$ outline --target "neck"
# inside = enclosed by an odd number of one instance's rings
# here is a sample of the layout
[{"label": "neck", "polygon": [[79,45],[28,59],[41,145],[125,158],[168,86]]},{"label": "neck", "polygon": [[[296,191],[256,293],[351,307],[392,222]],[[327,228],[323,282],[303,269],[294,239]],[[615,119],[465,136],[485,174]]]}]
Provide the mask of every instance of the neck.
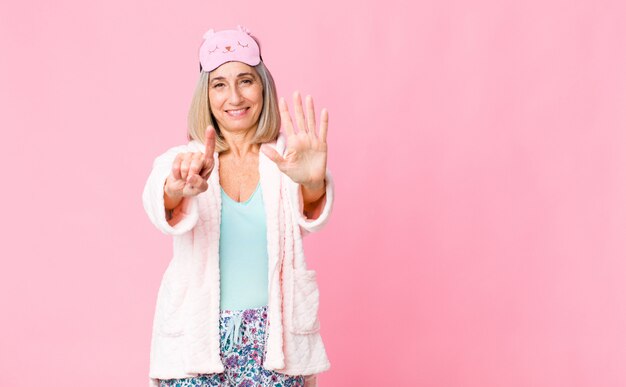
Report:
[{"label": "neck", "polygon": [[257,128],[252,128],[244,132],[230,132],[223,130],[221,131],[224,138],[229,147],[228,152],[234,157],[243,159],[250,154],[258,154],[260,148],[260,144],[253,144],[252,141]]}]

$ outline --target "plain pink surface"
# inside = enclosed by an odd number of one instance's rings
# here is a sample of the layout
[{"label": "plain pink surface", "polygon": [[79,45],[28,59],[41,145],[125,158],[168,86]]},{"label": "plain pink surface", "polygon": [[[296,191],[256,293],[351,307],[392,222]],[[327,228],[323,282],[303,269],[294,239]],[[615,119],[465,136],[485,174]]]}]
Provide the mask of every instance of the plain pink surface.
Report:
[{"label": "plain pink surface", "polygon": [[309,266],[319,271],[322,331],[332,368],[320,376],[320,386],[615,387],[626,385],[626,34],[622,18],[626,11],[623,1],[398,1],[236,2],[90,1],[0,2],[0,124],[2,128],[2,269],[0,273],[0,386],[143,386],[147,384],[150,336],[158,286],[171,254],[171,240],[151,226],[141,204],[141,193],[154,158],[170,146],[185,143],[186,117],[198,72],[197,51],[204,31],[244,25],[260,38],[263,58],[276,79],[280,95],[289,97],[295,89],[314,96],[317,108],[329,108],[329,166],[336,180],[336,204],[332,221],[324,231],[305,239]]}]

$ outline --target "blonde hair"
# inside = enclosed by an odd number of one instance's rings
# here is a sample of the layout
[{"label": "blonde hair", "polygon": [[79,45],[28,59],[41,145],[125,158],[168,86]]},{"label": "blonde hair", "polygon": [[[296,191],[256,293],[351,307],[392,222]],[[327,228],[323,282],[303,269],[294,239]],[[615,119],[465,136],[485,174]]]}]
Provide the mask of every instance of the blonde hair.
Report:
[{"label": "blonde hair", "polygon": [[[228,145],[223,137],[211,111],[209,102],[208,89],[209,73],[201,71],[192,100],[188,116],[188,139],[205,143],[205,131],[209,124],[215,128],[216,132],[216,152],[222,152],[228,149]],[[261,79],[263,90],[263,106],[260,115],[255,135],[252,141],[254,144],[274,141],[278,137],[281,123],[275,84],[270,72],[261,61],[259,64],[254,67]]]}]

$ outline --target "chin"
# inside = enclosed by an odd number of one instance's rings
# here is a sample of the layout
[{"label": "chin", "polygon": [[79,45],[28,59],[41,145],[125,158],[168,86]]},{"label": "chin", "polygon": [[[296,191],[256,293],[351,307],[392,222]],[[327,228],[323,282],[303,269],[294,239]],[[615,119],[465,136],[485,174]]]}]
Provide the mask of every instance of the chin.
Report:
[{"label": "chin", "polygon": [[225,125],[227,126],[220,125],[221,129],[231,133],[245,133],[249,131],[250,130],[255,130],[255,129],[254,125],[241,124],[239,125]]}]

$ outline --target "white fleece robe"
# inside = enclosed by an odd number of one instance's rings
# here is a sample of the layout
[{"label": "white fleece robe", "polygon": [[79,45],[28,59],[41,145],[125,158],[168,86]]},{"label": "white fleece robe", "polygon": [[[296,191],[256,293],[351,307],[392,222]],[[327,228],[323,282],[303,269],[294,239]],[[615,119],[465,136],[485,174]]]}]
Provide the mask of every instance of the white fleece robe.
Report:
[{"label": "white fleece robe", "polygon": [[[220,308],[219,242],[221,203],[218,154],[214,153],[215,167],[208,181],[208,191],[186,200],[178,222],[172,227],[165,218],[163,187],[176,155],[181,152],[204,152],[204,144],[194,140],[187,144],[171,148],[156,158],[143,192],[143,204],[150,220],[161,232],[173,236],[173,257],[164,273],[158,293],[154,318],[150,356],[149,387],[157,387],[159,379],[183,378],[225,371],[220,356],[219,318]],[[260,151],[259,158],[259,171],[267,223],[267,246],[269,261],[268,318],[270,322],[266,345],[267,355],[263,364],[263,368],[290,375],[307,375],[306,387],[317,386],[316,374],[328,370],[330,366],[319,330],[320,322],[318,318],[319,294],[315,271],[307,269],[302,244],[302,236],[321,229],[327,222],[333,206],[333,182],[329,171],[326,172],[326,196],[324,208],[316,220],[308,220],[303,214],[303,205],[300,187],[278,169],[272,161]],[[271,143],[280,154],[284,153],[286,138],[281,134],[276,142]]]}]

